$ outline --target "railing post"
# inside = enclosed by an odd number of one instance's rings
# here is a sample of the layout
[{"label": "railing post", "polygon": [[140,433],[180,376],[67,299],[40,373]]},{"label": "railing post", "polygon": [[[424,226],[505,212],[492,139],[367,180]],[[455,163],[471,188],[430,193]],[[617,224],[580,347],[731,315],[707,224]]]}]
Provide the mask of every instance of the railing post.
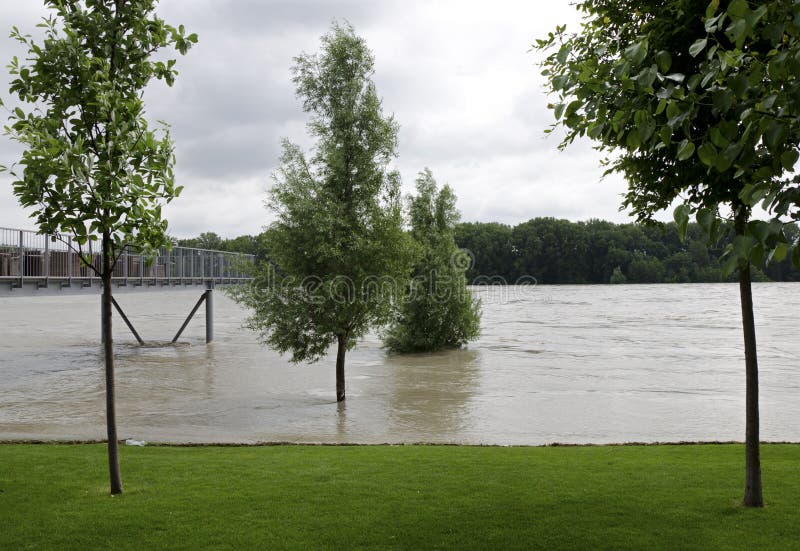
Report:
[{"label": "railing post", "polygon": [[72,237],[68,235],[67,242],[68,246],[67,257],[67,268],[68,274],[67,278],[68,286],[71,286],[71,282],[73,274],[73,259],[75,252],[72,248]]},{"label": "railing post", "polygon": [[45,235],[44,260],[44,268],[45,286],[47,286],[49,282],[50,270],[50,253],[49,246],[50,240],[49,235]]},{"label": "railing post", "polygon": [[20,287],[22,287],[24,279],[24,234],[22,230],[19,233],[19,252],[18,265],[20,281]]},{"label": "railing post", "polygon": [[213,321],[213,281],[208,280],[207,284],[205,304],[206,322],[206,343],[212,342],[214,337]]}]

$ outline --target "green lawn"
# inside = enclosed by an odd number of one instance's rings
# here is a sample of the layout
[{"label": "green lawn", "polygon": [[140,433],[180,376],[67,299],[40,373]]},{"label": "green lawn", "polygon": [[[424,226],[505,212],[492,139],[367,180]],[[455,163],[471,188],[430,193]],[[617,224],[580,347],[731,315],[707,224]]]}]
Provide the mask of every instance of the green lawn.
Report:
[{"label": "green lawn", "polygon": [[121,447],[121,462],[126,494],[110,498],[103,445],[8,445],[0,445],[0,549],[285,549],[607,549],[788,549],[800,550],[800,445],[764,445],[762,455],[766,509],[750,511],[739,506],[743,483],[743,447],[739,445],[516,448],[435,446],[251,447]]}]

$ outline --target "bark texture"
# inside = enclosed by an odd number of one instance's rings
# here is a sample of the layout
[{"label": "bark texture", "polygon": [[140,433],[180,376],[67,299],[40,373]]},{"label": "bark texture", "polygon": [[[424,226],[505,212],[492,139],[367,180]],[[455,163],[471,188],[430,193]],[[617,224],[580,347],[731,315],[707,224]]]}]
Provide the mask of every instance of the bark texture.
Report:
[{"label": "bark texture", "polygon": [[123,490],[119,464],[118,442],[115,409],[115,384],[112,327],[112,288],[111,284],[112,268],[112,255],[110,239],[110,235],[104,234],[103,238],[102,269],[101,276],[103,285],[101,307],[101,317],[105,368],[106,390],[106,408],[108,457],[110,480],[110,491],[112,495],[121,494]]},{"label": "bark texture", "polygon": [[345,400],[345,361],[347,336],[341,333],[338,337],[338,343],[336,365],[336,388],[337,402],[341,402]]},{"label": "bark texture", "polygon": [[[746,368],[746,424],[745,457],[746,482],[743,504],[748,507],[763,507],[763,503],[760,458],[759,409],[758,368],[755,327],[752,295],[750,262],[741,267],[739,273],[739,281]],[[736,233],[743,236],[745,230],[747,219],[746,215],[739,213],[736,217]]]}]

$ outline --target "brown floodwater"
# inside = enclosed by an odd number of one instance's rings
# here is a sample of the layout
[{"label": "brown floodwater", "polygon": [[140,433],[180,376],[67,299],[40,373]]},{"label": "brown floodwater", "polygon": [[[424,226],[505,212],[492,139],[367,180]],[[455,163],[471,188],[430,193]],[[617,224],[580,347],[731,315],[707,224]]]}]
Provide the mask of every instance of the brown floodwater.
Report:
[{"label": "brown floodwater", "polygon": [[[388,355],[375,335],[367,336],[347,358],[347,401],[337,405],[333,356],[313,365],[296,364],[266,348],[241,324],[247,313],[217,290],[215,342],[206,346],[202,308],[177,345],[166,345],[198,298],[199,291],[119,293],[118,300],[148,345],[139,346],[119,318],[115,317],[119,437],[161,442],[459,443],[517,445],[659,441],[744,440],[744,367],[737,286],[729,284],[677,285],[492,287],[472,288],[483,301],[482,337],[464,350],[412,355]],[[0,297],[0,439],[103,439],[105,434],[103,366],[99,341],[99,296]],[[754,287],[761,376],[761,419],[763,440],[800,441],[800,284],[758,284]]]}]

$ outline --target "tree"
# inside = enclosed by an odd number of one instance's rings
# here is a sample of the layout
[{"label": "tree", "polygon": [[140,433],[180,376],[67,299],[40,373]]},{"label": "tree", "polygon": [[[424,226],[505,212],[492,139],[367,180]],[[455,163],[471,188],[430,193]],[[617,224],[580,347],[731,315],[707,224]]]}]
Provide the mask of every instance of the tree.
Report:
[{"label": "tree", "polygon": [[621,270],[620,266],[616,266],[613,271],[608,283],[613,284],[622,284],[626,283],[627,279]]},{"label": "tree", "polygon": [[472,263],[468,252],[458,249],[454,239],[454,229],[460,215],[455,206],[456,198],[450,187],[446,186],[439,190],[430,169],[425,169],[416,180],[417,195],[410,198],[411,236],[421,249],[421,256],[414,267],[407,295],[399,306],[397,317],[388,329],[384,337],[385,346],[393,352],[428,352],[448,348],[459,348],[478,337],[480,330],[480,302],[467,290],[465,273]]},{"label": "tree", "polygon": [[284,140],[280,168],[274,176],[275,184],[269,195],[268,205],[277,218],[264,235],[270,253],[269,264],[263,265],[252,285],[233,291],[233,297],[253,310],[248,326],[260,335],[262,341],[283,353],[291,351],[293,361],[318,361],[336,342],[336,401],[345,400],[345,354],[371,328],[389,321],[394,292],[407,281],[413,259],[410,238],[403,232],[399,174],[387,171],[388,162],[396,155],[397,125],[392,117],[384,116],[371,78],[374,62],[371,52],[350,26],[334,24],[331,31],[322,38],[322,54],[295,57],[293,83],[306,111],[310,113],[309,132],[318,140],[312,157],[308,160],[299,147]]},{"label": "tree", "polygon": [[13,58],[9,72],[15,76],[10,91],[31,108],[15,107],[5,132],[26,148],[19,163],[23,168],[21,174],[14,173],[13,191],[23,206],[33,208],[39,231],[50,235],[73,234],[78,253],[91,241],[101,240],[102,262],[98,269],[86,257],[83,262],[101,277],[103,286],[101,315],[104,344],[108,446],[111,494],[122,493],[117,446],[111,307],[111,276],[124,247],[150,248],[165,244],[166,221],[161,218],[161,207],[181,192],[173,177],[173,148],[168,131],[158,137],[145,120],[142,93],[152,77],[172,84],[175,78],[174,61],[151,61],[152,53],[171,45],[183,55],[198,38],[194,34],[186,36],[183,28],[172,28],[154,14],[156,0],[45,0],[52,14],[41,23],[46,37],[40,45],[14,27],[12,37],[28,48],[27,64]]},{"label": "tree", "polygon": [[225,250],[225,242],[219,235],[214,232],[203,232],[198,237],[191,240],[187,240],[187,244],[183,246],[188,246],[202,249],[215,250]]},{"label": "tree", "polygon": [[465,272],[469,283],[474,284],[479,277],[486,279],[498,278],[505,282],[510,283],[514,281],[515,277],[512,273],[515,253],[512,244],[512,230],[509,226],[498,223],[460,223],[455,226],[454,234],[455,240],[459,247],[469,250],[474,254],[473,265]]},{"label": "tree", "polygon": [[781,260],[787,253],[790,245],[780,220],[751,220],[752,208],[764,199],[764,206],[779,215],[791,209],[796,185],[780,178],[797,163],[800,138],[800,110],[798,77],[800,73],[800,3],[777,0],[750,5],[746,0],[699,2],[695,0],[650,0],[635,3],[627,0],[587,0],[577,5],[585,15],[580,34],[568,34],[562,26],[535,46],[549,54],[542,63],[550,91],[560,98],[553,108],[557,123],[567,131],[561,148],[584,135],[597,142],[600,149],[614,154],[606,161],[610,170],[625,174],[629,187],[624,202],[643,221],[677,201],[675,218],[683,235],[691,213],[713,239],[720,235],[720,207],[730,210],[736,237],[728,250],[727,270],[738,270],[743,322],[746,372],[746,475],[744,505],[763,505],[760,471],[757,355],[751,293],[751,264],[760,264],[765,257]]}]

